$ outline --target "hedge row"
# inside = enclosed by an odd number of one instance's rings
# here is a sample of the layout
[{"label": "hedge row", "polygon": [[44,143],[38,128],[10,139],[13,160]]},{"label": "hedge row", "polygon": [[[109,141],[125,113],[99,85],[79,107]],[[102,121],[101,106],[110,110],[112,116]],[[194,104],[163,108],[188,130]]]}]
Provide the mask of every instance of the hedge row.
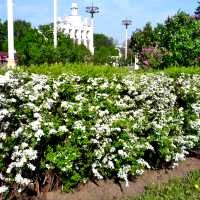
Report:
[{"label": "hedge row", "polygon": [[41,180],[46,171],[50,171],[60,177],[63,190],[68,190],[79,183],[94,179],[114,178],[118,180],[124,180],[128,186],[129,177],[143,174],[145,168],[158,168],[164,165],[176,166],[178,161],[183,160],[190,151],[199,146],[200,136],[200,75],[184,75],[174,79],[162,74],[132,75],[107,78],[98,77],[88,78],[83,76],[65,75],[54,78],[42,75],[23,73],[14,73],[10,71],[0,77],[0,191],[5,197],[12,189],[20,193],[28,185]]}]

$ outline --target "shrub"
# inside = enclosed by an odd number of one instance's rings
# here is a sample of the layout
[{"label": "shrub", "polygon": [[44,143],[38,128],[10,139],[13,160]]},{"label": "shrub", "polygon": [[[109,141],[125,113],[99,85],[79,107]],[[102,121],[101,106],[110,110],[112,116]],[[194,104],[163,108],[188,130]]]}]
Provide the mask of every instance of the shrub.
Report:
[{"label": "shrub", "polygon": [[200,115],[200,92],[199,75],[183,75],[175,79],[162,74],[114,76],[109,78],[72,75],[62,75],[56,78],[40,75],[24,73],[14,73],[10,71],[0,77],[0,159],[0,191],[6,192],[14,188],[14,192],[21,192],[27,185],[32,184],[36,181],[43,182],[44,174],[51,170],[55,174],[60,177],[65,192],[79,183],[92,179],[114,178],[124,180],[127,186],[129,177],[143,174],[145,168],[157,168],[165,164],[174,166],[188,154],[191,150],[199,145]]},{"label": "shrub", "polygon": [[150,47],[148,48],[143,48],[139,56],[140,64],[140,66],[144,69],[152,68],[153,69],[162,69],[163,67],[163,60],[166,55],[167,55],[167,51],[164,48],[160,49],[156,47]]}]

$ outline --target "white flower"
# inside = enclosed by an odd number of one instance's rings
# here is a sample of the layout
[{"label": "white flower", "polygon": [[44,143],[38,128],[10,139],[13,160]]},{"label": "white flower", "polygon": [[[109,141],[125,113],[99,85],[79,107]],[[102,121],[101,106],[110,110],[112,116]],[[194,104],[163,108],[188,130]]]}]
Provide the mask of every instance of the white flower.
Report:
[{"label": "white flower", "polygon": [[97,177],[99,179],[103,179],[103,177],[98,171],[96,168],[97,167],[96,163],[93,163],[92,166],[92,171],[95,177]]},{"label": "white flower", "polygon": [[172,169],[176,168],[176,166],[177,168],[179,164],[175,162],[175,163],[172,164]]},{"label": "white flower", "polygon": [[50,110],[55,102],[53,99],[47,99],[45,105],[46,108]]},{"label": "white flower", "polygon": [[118,150],[118,154],[124,157],[128,157],[128,154],[122,150]]},{"label": "white flower", "polygon": [[99,141],[96,139],[91,139],[91,141],[95,144],[99,144]]},{"label": "white flower", "polygon": [[37,139],[38,142],[40,139],[44,134],[44,133],[42,129],[40,129],[35,132],[35,136]]},{"label": "white flower", "polygon": [[84,94],[80,94],[76,96],[75,99],[76,101],[80,101],[80,102],[84,100],[84,97],[82,95]]},{"label": "white flower", "polygon": [[114,167],[114,163],[113,162],[109,160],[108,163],[108,167],[112,169],[116,168]]},{"label": "white flower", "polygon": [[35,95],[29,95],[29,100],[32,102],[37,100],[37,96]]},{"label": "white flower", "polygon": [[85,131],[86,129],[87,128],[83,125],[82,121],[76,121],[74,124],[74,129],[78,129],[82,131]]},{"label": "white flower", "polygon": [[39,130],[41,126],[41,122],[38,120],[35,121],[30,124],[32,130],[34,131],[38,131]]},{"label": "white flower", "polygon": [[42,117],[41,114],[37,113],[34,113],[34,118],[38,119],[38,121],[41,121]]},{"label": "white flower", "polygon": [[49,134],[56,134],[58,132],[54,129],[50,129]]},{"label": "white flower", "polygon": [[68,132],[68,128],[67,130],[66,126],[62,125],[64,126],[60,126],[58,130],[60,132],[66,132],[64,133]]},{"label": "white flower", "polygon": [[142,169],[139,170],[138,168],[136,171],[136,175],[142,175],[144,172],[144,170]]},{"label": "white flower", "polygon": [[6,138],[6,133],[2,133],[4,132],[0,133],[0,139],[5,140]]},{"label": "white flower", "polygon": [[100,109],[99,114],[99,116],[102,117],[110,113],[109,112],[108,110],[102,111]]},{"label": "white flower", "polygon": [[167,155],[165,159],[166,163],[167,162],[171,161],[171,155]]},{"label": "white flower", "polygon": [[1,186],[0,189],[0,194],[5,193],[8,189],[8,187],[6,186]]},{"label": "white flower", "polygon": [[27,165],[29,169],[32,169],[30,170],[35,171],[36,168],[33,164],[29,163]]},{"label": "white flower", "polygon": [[110,150],[111,153],[115,152],[116,148],[115,150],[115,147],[112,147]]},{"label": "white flower", "polygon": [[28,144],[24,142],[21,144],[22,149],[26,149],[24,148],[28,147]]},{"label": "white flower", "polygon": [[137,160],[138,164],[140,164],[148,168],[149,170],[151,168],[149,164],[148,165],[148,161],[147,163],[144,159],[139,159]]},{"label": "white flower", "polygon": [[176,153],[174,157],[174,159],[176,162],[185,160],[185,154],[183,153]]},{"label": "white flower", "polygon": [[2,120],[7,116],[9,116],[9,111],[6,109],[1,109],[0,112],[0,122]]},{"label": "white flower", "polygon": [[64,101],[62,101],[61,104],[61,108],[64,108],[66,111],[70,106],[70,104],[68,102]]},{"label": "white flower", "polygon": [[107,82],[103,83],[100,87],[101,89],[105,89],[109,87],[109,83]]},{"label": "white flower", "polygon": [[123,167],[119,169],[117,176],[125,181],[126,185],[127,188],[129,186],[128,179],[128,174],[131,168],[131,166],[129,165],[123,165],[125,166],[121,166]]},{"label": "white flower", "polygon": [[17,138],[18,136],[19,138],[19,135],[25,130],[21,127],[19,127],[13,134],[13,136]]},{"label": "white flower", "polygon": [[20,175],[22,174],[17,174],[15,178],[16,183],[23,185],[27,185],[26,186],[32,181],[30,179],[24,178]]}]

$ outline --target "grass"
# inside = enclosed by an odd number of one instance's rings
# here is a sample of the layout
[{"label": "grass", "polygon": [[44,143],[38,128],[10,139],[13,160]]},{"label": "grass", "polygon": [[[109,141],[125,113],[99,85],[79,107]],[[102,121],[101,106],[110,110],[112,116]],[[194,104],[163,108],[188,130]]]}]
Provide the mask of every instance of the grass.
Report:
[{"label": "grass", "polygon": [[5,69],[1,68],[0,69],[0,75],[4,74],[5,73]]},{"label": "grass", "polygon": [[170,67],[163,70],[155,70],[151,69],[147,70],[141,70],[135,71],[129,68],[123,67],[102,66],[98,66],[81,64],[68,64],[64,65],[62,64],[50,65],[45,64],[38,66],[34,65],[27,67],[28,66],[23,66],[19,68],[20,70],[34,73],[50,75],[55,77],[60,75],[64,73],[68,73],[67,74],[71,73],[83,76],[93,77],[100,76],[107,77],[111,77],[114,75],[112,74],[121,75],[126,75],[130,73],[135,73],[139,75],[142,74],[154,73],[158,73],[163,72],[171,77],[176,78],[182,74],[182,73],[189,74],[200,74],[200,67]]},{"label": "grass", "polygon": [[128,200],[199,200],[200,198],[200,171],[196,171],[191,173],[186,177],[183,179],[176,179],[172,180],[167,184],[155,187],[151,187],[147,189],[145,193],[141,196],[136,198],[131,198]]},{"label": "grass", "polygon": [[[89,65],[83,64],[70,64],[70,63],[65,65],[61,64],[51,64],[53,65],[44,64],[40,65],[22,66],[16,68],[15,71],[23,71],[31,73],[44,74],[56,77],[64,73],[67,74],[74,74],[82,76],[93,77],[100,77],[98,76],[110,78],[111,76],[115,75],[113,74],[122,76],[127,74],[134,73],[139,75],[144,74],[154,73],[155,74],[162,72],[163,72],[171,77],[176,78],[182,74],[182,73],[189,74],[200,74],[200,68],[199,66],[191,67],[172,67],[166,68],[163,70],[157,70],[153,69],[145,70],[140,70],[134,71],[133,69],[125,67],[100,66]],[[1,74],[5,73],[5,69],[0,68],[0,74]]]},{"label": "grass", "polygon": [[195,66],[191,67],[170,67],[163,70],[163,72],[167,74],[172,77],[176,78],[177,77],[182,73],[189,74],[200,74],[200,67],[198,66],[193,67]]},{"label": "grass", "polygon": [[46,64],[44,64],[39,66],[33,65],[28,67],[26,66],[19,67],[18,66],[17,71],[24,71],[32,73],[43,74],[49,75],[55,77],[56,77],[64,73],[69,74],[71,73],[74,74],[82,76],[97,77],[95,76],[111,77],[114,75],[112,74],[120,75],[124,75],[128,74],[130,70],[127,68],[123,68],[107,66],[97,66],[82,64],[65,64],[67,65],[59,64],[50,65]]}]

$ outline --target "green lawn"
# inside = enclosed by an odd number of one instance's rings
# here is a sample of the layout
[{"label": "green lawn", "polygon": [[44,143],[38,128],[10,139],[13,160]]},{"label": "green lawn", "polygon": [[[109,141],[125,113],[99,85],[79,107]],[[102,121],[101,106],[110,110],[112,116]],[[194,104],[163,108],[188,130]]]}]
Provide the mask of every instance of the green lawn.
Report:
[{"label": "green lawn", "polygon": [[187,177],[183,179],[179,179],[173,180],[163,186],[160,186],[148,188],[143,196],[136,198],[131,198],[128,200],[199,200],[200,198],[200,171],[199,171],[189,174]]},{"label": "green lawn", "polygon": [[43,74],[50,75],[54,77],[56,77],[64,73],[68,74],[70,73],[82,76],[94,77],[95,76],[112,77],[113,74],[120,75],[125,75],[129,73],[130,69],[123,67],[100,66],[89,65],[83,64],[68,64],[64,65],[62,64],[58,64],[50,65],[45,64],[38,66],[34,65],[30,66],[27,67],[27,66],[18,67],[17,70],[21,71],[25,71],[39,74]]},{"label": "green lawn", "polygon": [[[99,76],[108,77],[106,78],[112,77],[113,74],[120,75],[126,75],[131,73],[138,74],[158,73],[163,72],[174,78],[178,77],[181,73],[190,74],[200,74],[200,68],[199,66],[191,67],[170,67],[163,70],[157,70],[153,69],[145,70],[139,70],[135,71],[131,68],[123,67],[101,66],[90,65],[82,64],[71,64],[69,63],[64,65],[62,64],[51,64],[53,65],[44,64],[37,66],[38,65],[25,66],[21,66],[16,68],[16,71],[24,71],[32,73],[43,74],[49,75],[55,77],[56,77],[64,73],[68,74],[70,73],[82,76],[95,77]],[[1,68],[0,69],[0,74],[3,74],[6,70]]]},{"label": "green lawn", "polygon": [[3,74],[4,74],[5,70],[2,68],[0,68],[0,75]]}]

